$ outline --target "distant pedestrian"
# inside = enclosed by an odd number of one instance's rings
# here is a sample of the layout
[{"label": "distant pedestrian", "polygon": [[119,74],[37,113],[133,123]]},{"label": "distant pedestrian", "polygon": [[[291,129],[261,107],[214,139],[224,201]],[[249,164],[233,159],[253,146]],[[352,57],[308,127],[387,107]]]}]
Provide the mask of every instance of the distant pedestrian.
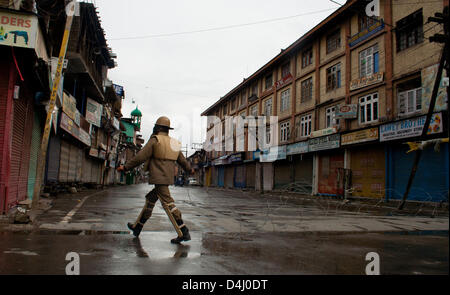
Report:
[{"label": "distant pedestrian", "polygon": [[176,140],[168,136],[170,128],[170,120],[163,116],[156,121],[151,138],[140,152],[123,166],[117,168],[118,171],[128,171],[145,162],[144,170],[149,171],[149,184],[154,184],[155,188],[146,195],[146,202],[139,216],[134,224],[128,222],[128,227],[136,237],[138,237],[146,221],[151,217],[152,211],[158,199],[161,201],[162,205],[179,236],[171,240],[172,243],[179,243],[183,241],[187,241],[191,240],[188,227],[184,224],[180,210],[176,207],[173,199],[170,194],[168,186],[174,183],[175,161],[186,171],[192,171],[190,165],[181,152],[181,144]]}]

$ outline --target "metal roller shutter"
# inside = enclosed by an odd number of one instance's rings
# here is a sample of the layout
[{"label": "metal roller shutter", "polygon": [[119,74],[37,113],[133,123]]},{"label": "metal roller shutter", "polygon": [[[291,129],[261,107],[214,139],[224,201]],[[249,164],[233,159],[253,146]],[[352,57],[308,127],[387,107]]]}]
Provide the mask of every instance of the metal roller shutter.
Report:
[{"label": "metal roller shutter", "polygon": [[[448,201],[449,181],[449,145],[446,143],[440,145],[440,152],[435,152],[432,146],[424,149],[417,169],[416,174],[409,193],[408,200],[427,201],[439,202],[442,201]],[[387,194],[390,199],[401,199],[405,191],[414,160],[414,153],[405,154],[408,149],[406,145],[395,145],[389,147],[388,166],[388,175]]]},{"label": "metal roller shutter", "polygon": [[384,148],[366,147],[352,150],[351,155],[352,186],[353,190],[352,196],[380,198],[384,198],[385,194],[385,155]]},{"label": "metal roller shutter", "polygon": [[218,166],[217,169],[218,169],[217,174],[217,185],[220,187],[224,187],[225,173],[225,167],[223,166]]},{"label": "metal roller shutter", "polygon": [[67,183],[68,181],[69,164],[70,154],[70,145],[67,141],[63,140],[61,142],[60,156],[59,177],[59,182],[63,183]]},{"label": "metal roller shutter", "polygon": [[14,204],[26,198],[27,191],[28,173],[30,153],[31,134],[33,121],[33,109],[30,101],[22,97],[19,99],[14,101],[13,120],[11,152],[11,164],[10,185],[9,194],[7,202],[7,207],[10,207]]},{"label": "metal roller shutter", "polygon": [[238,164],[235,168],[235,173],[234,186],[238,188],[245,188],[246,186],[246,180],[245,165],[243,164],[239,165]]},{"label": "metal roller shutter", "polygon": [[82,182],[82,170],[83,154],[83,150],[82,148],[78,148],[77,151],[77,159],[76,176],[76,181],[78,182]]},{"label": "metal roller shutter", "polygon": [[61,142],[60,138],[54,135],[50,137],[48,151],[48,155],[46,179],[47,183],[54,183],[58,181],[59,168],[60,162],[60,158]]},{"label": "metal roller shutter", "polygon": [[274,164],[274,187],[276,188],[280,188],[290,183],[291,183],[291,166],[289,162],[287,161],[282,160],[280,161],[276,161]]},{"label": "metal roller shutter", "polygon": [[232,188],[234,183],[233,184],[234,174],[234,166],[229,165],[231,166],[225,166],[225,187],[228,188]]},{"label": "metal roller shutter", "polygon": [[246,165],[246,187],[249,188],[255,188],[256,166],[256,164],[254,163],[250,163]]},{"label": "metal roller shutter", "polygon": [[67,182],[74,182],[76,181],[77,163],[77,156],[78,148],[71,144],[69,144],[69,150],[70,148],[69,155],[68,174]]},{"label": "metal roller shutter", "polygon": [[337,195],[343,195],[343,176],[342,170],[344,166],[344,152],[337,152],[335,153],[329,153],[320,155],[319,162],[319,185],[318,190],[319,194],[336,196]]}]

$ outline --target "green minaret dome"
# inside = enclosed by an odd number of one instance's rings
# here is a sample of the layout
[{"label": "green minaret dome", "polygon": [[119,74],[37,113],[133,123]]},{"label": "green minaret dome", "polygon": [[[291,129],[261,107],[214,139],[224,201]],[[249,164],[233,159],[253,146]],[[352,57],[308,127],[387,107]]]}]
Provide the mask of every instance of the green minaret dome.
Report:
[{"label": "green minaret dome", "polygon": [[136,107],[136,109],[131,112],[131,116],[142,117],[142,114],[140,110]]}]

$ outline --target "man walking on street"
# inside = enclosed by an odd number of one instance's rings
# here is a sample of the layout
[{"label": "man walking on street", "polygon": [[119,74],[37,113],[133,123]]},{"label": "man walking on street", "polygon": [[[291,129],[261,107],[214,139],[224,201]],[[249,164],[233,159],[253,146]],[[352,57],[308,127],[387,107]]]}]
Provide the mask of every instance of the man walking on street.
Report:
[{"label": "man walking on street", "polygon": [[146,195],[146,202],[139,216],[134,224],[128,222],[128,227],[136,237],[138,237],[146,221],[151,217],[152,211],[158,199],[161,201],[162,205],[178,234],[178,237],[171,240],[171,243],[178,243],[191,240],[188,227],[184,224],[180,210],[176,207],[173,199],[170,194],[168,186],[174,183],[175,161],[186,171],[192,171],[190,165],[181,152],[181,143],[170,137],[168,133],[171,128],[169,118],[162,116],[156,121],[151,138],[140,152],[123,166],[117,168],[118,171],[128,171],[145,162],[144,170],[149,171],[149,184],[154,184],[155,188]]}]

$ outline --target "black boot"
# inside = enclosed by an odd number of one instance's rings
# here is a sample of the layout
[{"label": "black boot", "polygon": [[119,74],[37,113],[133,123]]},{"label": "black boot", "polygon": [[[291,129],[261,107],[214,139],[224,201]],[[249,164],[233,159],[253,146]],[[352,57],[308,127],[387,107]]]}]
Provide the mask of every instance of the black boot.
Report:
[{"label": "black boot", "polygon": [[132,231],[134,236],[137,237],[138,237],[143,227],[142,225],[138,223],[138,225],[137,223],[135,227],[132,223],[128,223],[127,225],[130,230]]},{"label": "black boot", "polygon": [[182,237],[177,237],[171,240],[171,243],[175,244],[179,244],[183,241],[187,241],[191,240],[191,239],[188,228],[185,226],[181,228],[181,231],[183,235]]}]

